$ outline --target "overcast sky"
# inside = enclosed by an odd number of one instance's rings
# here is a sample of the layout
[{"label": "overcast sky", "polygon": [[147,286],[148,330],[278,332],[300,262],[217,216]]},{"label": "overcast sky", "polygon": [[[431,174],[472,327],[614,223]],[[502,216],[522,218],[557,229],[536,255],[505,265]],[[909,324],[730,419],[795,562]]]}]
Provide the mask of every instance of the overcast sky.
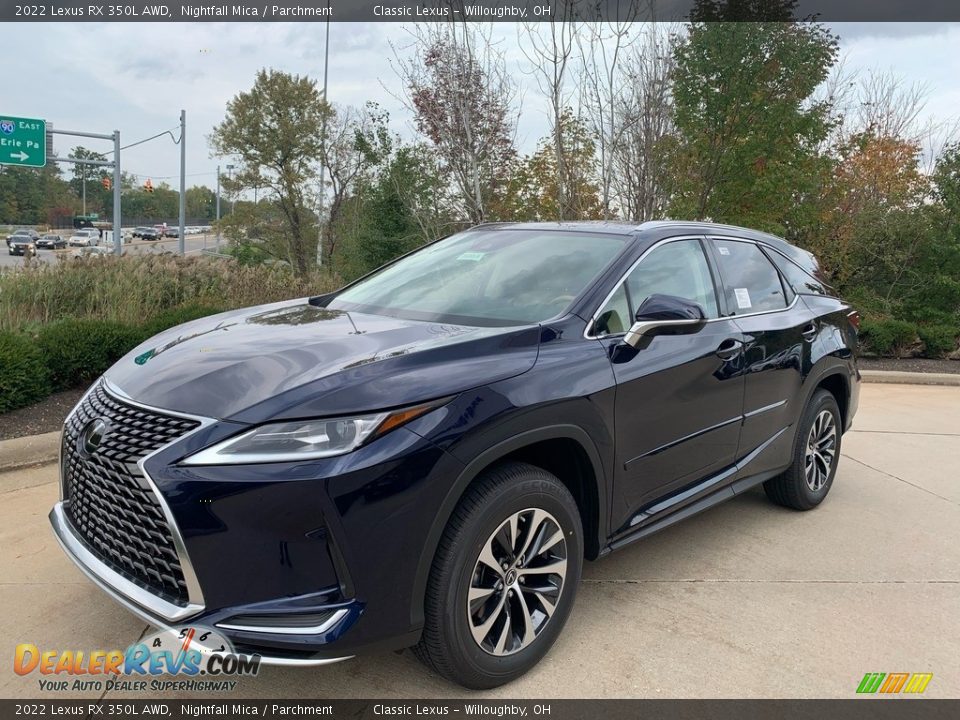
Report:
[{"label": "overcast sky", "polygon": [[[211,158],[206,137],[222,118],[228,99],[250,87],[257,69],[269,67],[322,79],[324,24],[193,23],[161,24],[19,24],[7,26],[4,36],[5,83],[0,101],[0,114],[44,118],[58,128],[107,133],[119,128],[124,145],[178,126],[180,108],[187,110],[187,184],[214,186],[217,159]],[[910,83],[925,83],[931,90],[925,114],[944,121],[960,114],[960,25],[913,23],[909,24],[834,24],[849,70],[894,71]],[[408,113],[391,94],[402,89],[393,71],[391,43],[402,48],[409,38],[405,26],[394,23],[334,23],[331,27],[329,96],[334,103],[358,105],[374,99],[390,112],[394,129],[408,137],[413,134]],[[495,28],[518,80],[525,89],[518,135],[520,150],[531,151],[548,126],[533,80],[521,72],[522,58],[514,25],[502,23]],[[178,185],[179,150],[166,136],[122,153],[122,169],[141,178]],[[56,151],[65,155],[79,140],[60,136],[55,139]],[[90,140],[88,147],[107,150],[110,144]]]}]

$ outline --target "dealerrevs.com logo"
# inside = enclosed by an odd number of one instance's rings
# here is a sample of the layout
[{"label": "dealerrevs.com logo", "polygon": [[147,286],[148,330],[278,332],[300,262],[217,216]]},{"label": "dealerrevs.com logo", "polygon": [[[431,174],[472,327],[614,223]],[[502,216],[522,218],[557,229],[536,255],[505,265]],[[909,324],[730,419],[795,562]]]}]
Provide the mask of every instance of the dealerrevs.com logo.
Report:
[{"label": "dealerrevs.com logo", "polygon": [[[143,692],[148,691],[233,691],[238,683],[236,677],[258,675],[261,656],[237,653],[228,639],[213,629],[194,626],[162,630],[141,640],[124,650],[73,650],[43,649],[32,643],[21,643],[15,647],[14,672],[20,676],[38,675],[39,690],[56,692],[109,690]],[[173,675],[175,679],[160,678]]]},{"label": "dealerrevs.com logo", "polygon": [[933,677],[933,673],[866,673],[855,691],[859,694],[881,694],[885,695],[904,694],[922,694],[925,690]]}]

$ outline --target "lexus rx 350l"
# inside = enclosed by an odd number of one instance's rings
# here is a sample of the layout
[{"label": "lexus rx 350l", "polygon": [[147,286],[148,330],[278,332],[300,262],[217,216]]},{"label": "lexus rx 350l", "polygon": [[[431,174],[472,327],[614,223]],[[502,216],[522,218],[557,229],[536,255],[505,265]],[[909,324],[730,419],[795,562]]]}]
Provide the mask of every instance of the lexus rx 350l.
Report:
[{"label": "lexus rx 350l", "polygon": [[860,379],[855,358],[858,315],[823,282],[813,256],[775,237],[742,228],[681,222],[652,222],[637,226],[581,223],[484,225],[433,243],[331,294],[220,314],[171,329],[135,348],[90,389],[65,422],[62,449],[62,497],[50,517],[65,552],[103,589],[139,616],[159,626],[201,623],[226,635],[240,651],[260,653],[266,662],[317,666],[369,651],[411,647],[429,667],[466,687],[492,687],[517,677],[540,660],[555,641],[572,609],[584,559],[594,560],[761,483],[772,501],[797,510],[811,510],[825,499],[836,474],[842,436],[856,412]]}]

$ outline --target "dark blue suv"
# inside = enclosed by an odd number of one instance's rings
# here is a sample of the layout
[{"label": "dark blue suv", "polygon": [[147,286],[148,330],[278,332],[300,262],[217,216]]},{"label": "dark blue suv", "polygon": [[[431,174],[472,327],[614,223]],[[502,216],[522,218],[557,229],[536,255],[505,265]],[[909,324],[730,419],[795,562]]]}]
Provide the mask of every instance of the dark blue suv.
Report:
[{"label": "dark blue suv", "polygon": [[571,612],[584,558],[593,560],[762,483],[772,501],[803,511],[817,506],[829,491],[837,469],[841,438],[857,409],[859,380],[855,357],[858,315],[823,283],[813,256],[775,237],[742,228],[683,222],[649,222],[639,226],[589,223],[483,225],[426,246],[335,293],[211,316],[167,331],[133,350],[92,387],[64,424],[61,499],[50,515],[57,537],[71,558],[110,595],[154,625],[202,624],[216,628],[240,650],[283,665],[320,665],[369,651],[410,647],[439,674],[474,689],[496,686],[523,674],[547,653]]}]

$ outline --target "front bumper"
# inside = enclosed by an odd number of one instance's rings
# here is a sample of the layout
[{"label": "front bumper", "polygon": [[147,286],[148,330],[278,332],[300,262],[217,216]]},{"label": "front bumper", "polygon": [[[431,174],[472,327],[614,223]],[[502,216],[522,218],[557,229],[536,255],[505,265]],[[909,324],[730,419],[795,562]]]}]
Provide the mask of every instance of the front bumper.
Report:
[{"label": "front bumper", "polygon": [[197,429],[142,459],[138,466],[161,504],[171,527],[190,590],[186,603],[170,602],[102,561],[73,525],[64,500],[55,506],[49,516],[56,537],[66,553],[87,576],[124,607],[157,627],[192,625],[214,626],[233,642],[238,651],[260,654],[267,664],[317,665],[334,662],[371,649],[398,649],[416,643],[422,623],[422,606],[416,591],[423,547],[445,493],[446,485],[463,467],[456,459],[404,427],[348,455],[311,462],[234,466],[185,466],[178,463],[183,457],[236,433],[242,426],[228,422],[207,421]]}]

